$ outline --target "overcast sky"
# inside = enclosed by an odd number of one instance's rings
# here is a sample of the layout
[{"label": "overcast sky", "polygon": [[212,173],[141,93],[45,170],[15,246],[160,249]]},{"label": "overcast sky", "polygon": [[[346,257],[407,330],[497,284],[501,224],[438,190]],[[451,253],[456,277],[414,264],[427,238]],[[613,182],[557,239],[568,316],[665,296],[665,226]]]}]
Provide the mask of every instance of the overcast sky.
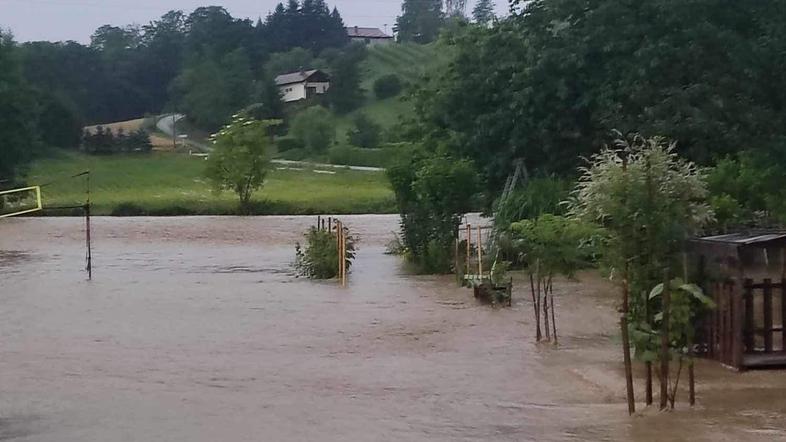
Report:
[{"label": "overcast sky", "polygon": [[[72,40],[87,43],[94,30],[104,24],[118,25],[145,24],[174,9],[182,10],[188,13],[200,6],[221,4],[235,17],[264,18],[275,6],[279,0],[103,0],[0,0],[0,28],[10,29],[18,42],[45,40],[53,41]],[[329,5],[338,7],[347,26],[368,26],[391,29],[400,10],[402,0],[326,0]],[[502,16],[507,10],[507,0],[496,0],[498,13]],[[474,0],[468,0],[468,14],[474,5]]]}]

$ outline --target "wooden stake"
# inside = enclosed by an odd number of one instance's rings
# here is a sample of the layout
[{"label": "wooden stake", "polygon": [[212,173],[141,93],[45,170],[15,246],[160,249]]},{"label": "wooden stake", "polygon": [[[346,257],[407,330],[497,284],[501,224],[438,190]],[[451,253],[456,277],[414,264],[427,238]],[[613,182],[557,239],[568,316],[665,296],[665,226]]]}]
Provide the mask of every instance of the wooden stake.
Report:
[{"label": "wooden stake", "polygon": [[534,314],[535,314],[536,324],[536,340],[539,341],[542,339],[540,325],[540,320],[537,300],[538,296],[535,291],[535,285],[534,278],[532,272],[529,275],[530,280],[532,297]]},{"label": "wooden stake", "polygon": [[668,402],[669,362],[669,327],[670,303],[671,297],[669,283],[669,277],[668,270],[664,270],[664,274],[662,298],[662,315],[660,363],[661,361],[660,374],[660,409],[663,410],[667,408]]},{"label": "wooden stake", "polygon": [[467,275],[471,274],[471,267],[470,263],[471,263],[470,259],[471,255],[471,225],[468,223],[466,226],[466,235],[467,239],[466,250],[467,250],[466,257],[466,273]]},{"label": "wooden stake", "polygon": [[646,361],[645,364],[646,380],[646,384],[645,397],[647,406],[652,405],[653,401],[652,376],[652,361]]},{"label": "wooden stake", "polygon": [[347,283],[347,233],[344,229],[344,224],[341,224],[341,285],[346,287]]},{"label": "wooden stake", "polygon": [[543,301],[542,305],[543,307],[544,327],[547,341],[551,341],[551,331],[549,321],[549,302],[548,298],[549,286],[549,280],[545,280],[543,286]]},{"label": "wooden stake", "polygon": [[337,275],[340,283],[341,280],[342,270],[342,242],[341,237],[342,233],[341,222],[336,219],[335,229],[336,227],[336,237],[338,265],[338,273]]},{"label": "wooden stake", "polygon": [[629,309],[628,263],[626,263],[623,284],[623,305],[620,323],[621,329],[625,372],[626,380],[626,386],[628,409],[630,415],[635,414],[635,400],[633,386],[632,366],[630,350],[630,345],[628,325],[628,319],[627,317]]},{"label": "wooden stake", "polygon": [[[692,339],[687,342],[688,346],[688,372],[689,394],[689,400],[690,406],[695,406],[695,380],[693,344]],[[688,267],[688,254],[684,252],[682,253],[683,267],[683,279],[685,283],[688,283],[688,278],[689,274]],[[676,389],[675,394],[676,396]]]},{"label": "wooden stake", "polygon": [[536,271],[535,275],[536,283],[536,307],[535,305],[537,320],[537,330],[538,342],[542,338],[542,334],[540,322],[541,322],[541,292],[540,264],[540,260],[538,258],[536,261]]},{"label": "wooden stake", "polygon": [[477,236],[478,242],[477,246],[478,262],[478,274],[482,281],[483,274],[482,265],[482,239],[481,226],[477,226]]},{"label": "wooden stake", "polygon": [[549,288],[549,294],[551,305],[551,316],[553,333],[554,343],[556,345],[558,344],[557,331],[556,327],[555,314],[554,302],[553,291],[553,287],[550,281]]}]

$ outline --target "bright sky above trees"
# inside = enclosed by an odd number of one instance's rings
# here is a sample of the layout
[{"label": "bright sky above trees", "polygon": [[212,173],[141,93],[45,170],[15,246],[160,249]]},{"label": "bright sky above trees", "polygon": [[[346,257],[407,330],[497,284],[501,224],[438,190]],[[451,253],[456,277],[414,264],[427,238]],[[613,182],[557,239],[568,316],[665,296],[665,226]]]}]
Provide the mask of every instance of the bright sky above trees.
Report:
[{"label": "bright sky above trees", "polygon": [[[70,40],[87,43],[94,30],[104,24],[123,26],[130,23],[145,24],[174,9],[181,9],[188,14],[197,7],[217,4],[225,7],[234,17],[263,18],[275,7],[279,0],[226,0],[222,1],[208,0],[0,0],[0,28],[10,29],[18,41],[47,40],[51,41]],[[372,26],[384,29],[386,23],[389,34],[401,9],[401,0],[331,0],[328,5],[338,7],[347,26]],[[496,0],[497,15],[504,15],[508,8],[507,0]],[[469,0],[466,13],[471,14],[475,1]]]}]

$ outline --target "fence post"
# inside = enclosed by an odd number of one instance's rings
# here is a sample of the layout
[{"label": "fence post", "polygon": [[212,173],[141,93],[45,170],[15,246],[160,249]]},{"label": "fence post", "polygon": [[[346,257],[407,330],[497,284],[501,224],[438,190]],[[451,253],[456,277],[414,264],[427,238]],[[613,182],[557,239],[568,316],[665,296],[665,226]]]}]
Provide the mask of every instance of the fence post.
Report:
[{"label": "fence post", "polygon": [[772,334],[773,322],[773,309],[772,283],[771,279],[764,279],[763,290],[764,328],[763,332],[764,336],[765,353],[771,353],[773,350],[773,338]]},{"label": "fence post", "polygon": [[741,369],[743,365],[743,356],[744,350],[742,325],[743,319],[743,310],[742,291],[740,285],[740,281],[736,280],[731,283],[732,294],[732,334],[733,332],[732,356],[733,366],[738,369]]},{"label": "fence post", "polygon": [[671,297],[669,283],[670,282],[668,270],[665,270],[663,280],[662,305],[661,345],[660,360],[661,364],[660,371],[661,378],[660,389],[660,409],[663,410],[667,408],[668,402],[669,359],[669,331],[670,309],[670,303]]},{"label": "fence post", "polygon": [[786,276],[781,281],[781,313],[782,335],[782,346],[781,350],[786,353]]},{"label": "fence post", "polygon": [[750,279],[744,279],[745,291],[745,312],[744,335],[745,352],[752,352],[755,348],[754,312],[753,285],[753,281]]}]

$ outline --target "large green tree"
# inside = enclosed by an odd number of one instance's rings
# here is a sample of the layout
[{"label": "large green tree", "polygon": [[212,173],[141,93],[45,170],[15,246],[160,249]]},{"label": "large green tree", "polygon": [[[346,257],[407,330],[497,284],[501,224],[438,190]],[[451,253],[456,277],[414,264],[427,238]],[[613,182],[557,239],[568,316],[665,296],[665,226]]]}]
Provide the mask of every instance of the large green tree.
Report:
[{"label": "large green tree", "polygon": [[30,90],[24,81],[14,42],[10,34],[0,33],[0,66],[4,67],[0,71],[0,186],[8,186],[14,178],[18,168],[31,158],[33,151],[39,144],[36,126],[35,104],[30,95]]},{"label": "large green tree", "polygon": [[269,131],[271,127],[277,125],[278,121],[267,120],[263,121],[250,119],[245,116],[238,116],[229,124],[223,127],[213,138],[214,148],[208,160],[206,175],[217,191],[226,190],[232,191],[238,196],[242,212],[247,214],[253,193],[261,187],[269,170],[270,140]]},{"label": "large green tree", "polygon": [[472,158],[481,167],[491,194],[500,191],[516,159],[523,159],[529,171],[572,173],[580,157],[596,152],[616,127],[624,133],[667,134],[677,140],[679,152],[700,163],[712,162],[713,158],[742,148],[769,149],[786,135],[783,107],[786,99],[783,77],[777,73],[786,70],[786,19],[775,2],[704,0],[658,0],[639,2],[616,0],[540,0],[513,4],[522,10],[491,29],[471,27],[456,39],[458,55],[450,69],[431,87],[420,91],[416,100],[418,112],[410,132],[418,138],[445,140],[457,154]]},{"label": "large green tree", "polygon": [[473,9],[472,15],[475,22],[480,25],[487,26],[496,18],[494,12],[494,0],[478,0],[478,1]]},{"label": "large green tree", "polygon": [[217,128],[229,120],[230,116],[239,111],[251,102],[250,95],[253,77],[248,58],[242,49],[238,49],[223,56],[219,56],[212,53],[200,56],[189,62],[181,75],[175,80],[174,91],[178,95],[176,110],[185,113],[196,125],[212,130]]},{"label": "large green tree", "polygon": [[434,41],[439,34],[440,29],[444,23],[445,15],[442,9],[442,0],[404,0],[402,6],[402,15],[397,18],[396,24],[400,41],[422,43],[428,43]]},{"label": "large green tree", "polygon": [[360,43],[353,43],[345,48],[341,53],[337,54],[330,64],[331,84],[327,94],[327,98],[333,110],[341,114],[349,112],[360,106],[363,102],[365,98],[365,92],[361,87],[361,63],[366,57],[368,52],[366,46]]},{"label": "large green tree", "polygon": [[348,36],[344,28],[344,23],[337,9],[330,10],[324,0],[289,0],[286,6],[280,2],[268,17],[260,30],[263,39],[267,41],[272,52],[281,52],[297,47],[308,49],[314,54],[319,54],[326,48],[343,46],[349,42]]}]

